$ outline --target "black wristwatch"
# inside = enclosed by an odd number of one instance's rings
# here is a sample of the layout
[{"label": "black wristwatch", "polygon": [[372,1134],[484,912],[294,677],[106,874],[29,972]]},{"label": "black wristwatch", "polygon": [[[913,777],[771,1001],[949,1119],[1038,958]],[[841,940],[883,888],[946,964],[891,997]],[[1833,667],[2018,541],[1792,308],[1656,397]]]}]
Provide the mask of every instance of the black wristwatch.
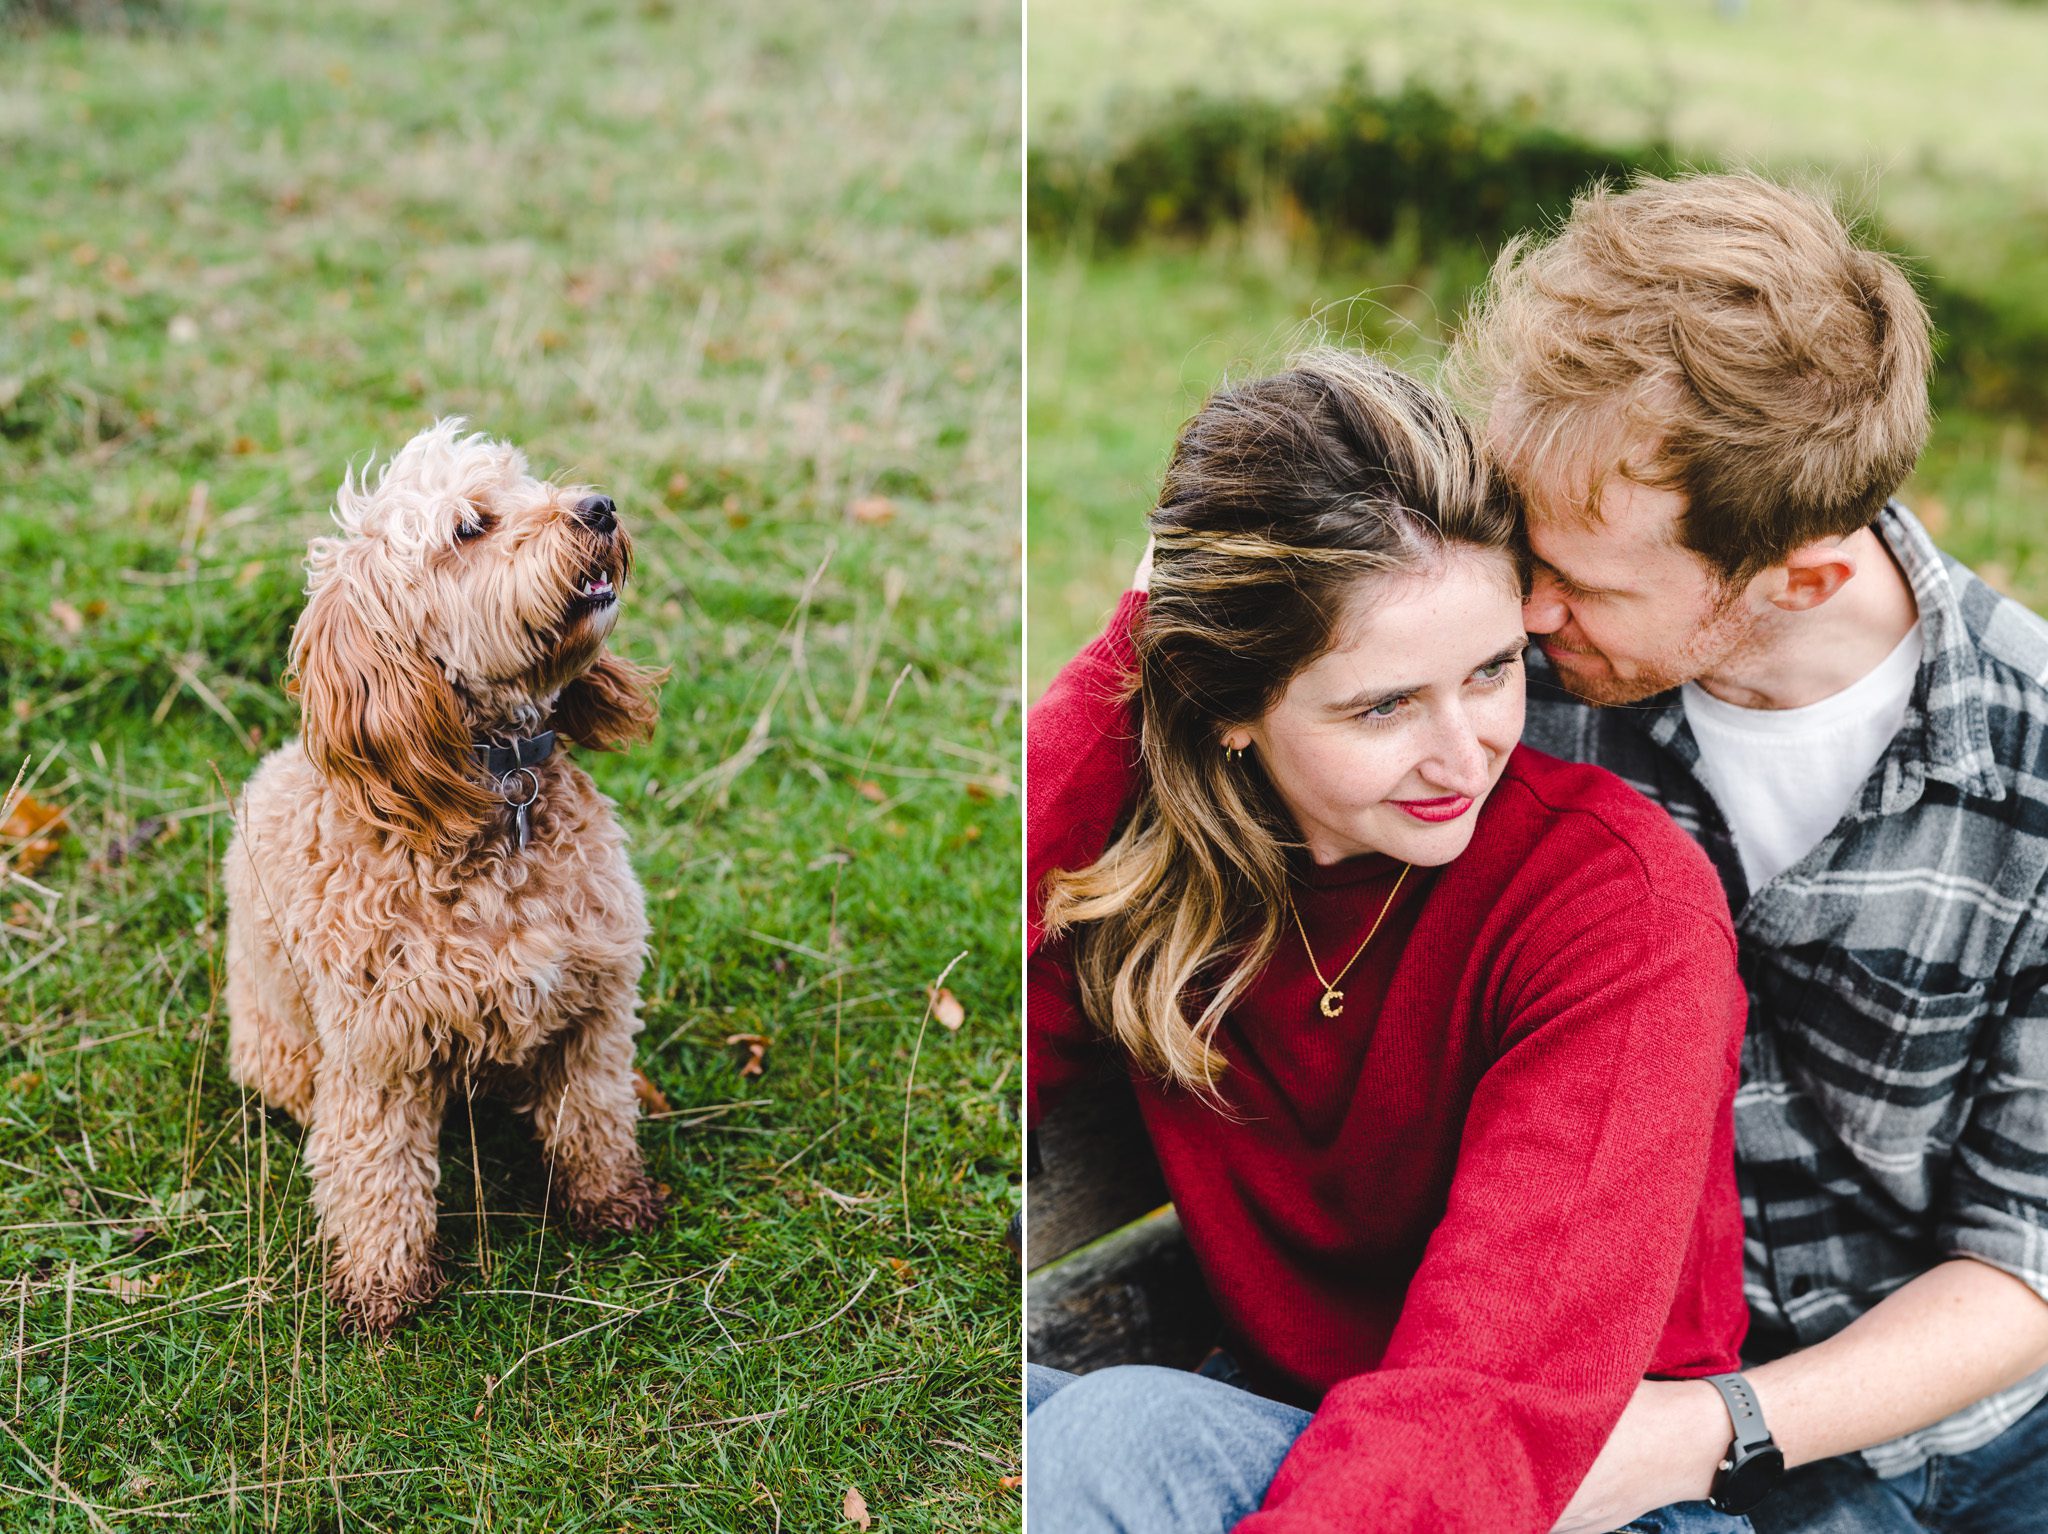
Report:
[{"label": "black wristwatch", "polygon": [[1764,1500],[1786,1473],[1783,1455],[1771,1436],[1754,1393],[1741,1373],[1729,1373],[1706,1378],[1723,1397],[1735,1431],[1729,1453],[1719,1464],[1707,1502],[1718,1511],[1735,1515],[1745,1514]]}]

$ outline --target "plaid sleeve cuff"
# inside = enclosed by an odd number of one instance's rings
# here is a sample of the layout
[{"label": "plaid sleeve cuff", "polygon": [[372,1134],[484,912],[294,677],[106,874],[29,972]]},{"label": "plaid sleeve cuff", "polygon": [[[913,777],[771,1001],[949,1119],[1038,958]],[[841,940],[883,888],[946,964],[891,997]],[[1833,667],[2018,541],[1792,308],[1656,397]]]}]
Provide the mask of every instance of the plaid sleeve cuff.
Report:
[{"label": "plaid sleeve cuff", "polygon": [[2048,1300],[2048,1210],[2033,1208],[2020,1212],[1984,1201],[1951,1211],[1940,1232],[1943,1250],[1950,1256],[1971,1258],[2001,1270],[2028,1286],[2044,1300]]}]

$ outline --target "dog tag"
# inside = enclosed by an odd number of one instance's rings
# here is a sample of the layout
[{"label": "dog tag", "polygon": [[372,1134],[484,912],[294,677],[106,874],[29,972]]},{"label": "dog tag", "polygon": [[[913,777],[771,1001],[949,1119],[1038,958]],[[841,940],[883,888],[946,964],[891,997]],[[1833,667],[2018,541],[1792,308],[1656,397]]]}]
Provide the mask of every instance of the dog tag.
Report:
[{"label": "dog tag", "polygon": [[515,833],[517,849],[521,851],[527,849],[530,839],[529,803],[519,803],[515,809]]}]

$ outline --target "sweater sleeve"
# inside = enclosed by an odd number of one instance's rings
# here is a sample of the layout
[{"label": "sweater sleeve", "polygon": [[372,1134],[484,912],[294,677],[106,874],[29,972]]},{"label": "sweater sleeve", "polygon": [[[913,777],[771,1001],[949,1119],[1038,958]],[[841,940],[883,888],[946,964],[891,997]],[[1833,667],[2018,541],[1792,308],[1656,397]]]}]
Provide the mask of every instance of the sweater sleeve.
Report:
[{"label": "sweater sleeve", "polygon": [[1027,725],[1026,823],[1029,902],[1027,917],[1027,1125],[1034,1126],[1068,1086],[1091,1073],[1100,1061],[1100,1043],[1080,1008],[1068,942],[1047,937],[1042,924],[1045,880],[1054,870],[1084,868],[1102,854],[1138,780],[1138,739],[1128,693],[1135,662],[1133,635],[1145,609],[1144,593],[1126,592],[1105,631],[1062,670],[1030,713]]},{"label": "sweater sleeve", "polygon": [[1575,1490],[1650,1364],[1673,1301],[1702,1199],[1732,1192],[1710,1162],[1729,1145],[1716,1126],[1730,1112],[1746,1004],[1727,917],[1659,897],[1636,878],[1573,881],[1582,892],[1547,912],[1539,934],[1504,957],[1499,1051],[1475,1088],[1445,1212],[1411,1284],[1380,1368],[1331,1388],[1271,1484],[1262,1510],[1237,1525],[1241,1534],[1303,1534],[1368,1527],[1391,1534],[1545,1534]]}]

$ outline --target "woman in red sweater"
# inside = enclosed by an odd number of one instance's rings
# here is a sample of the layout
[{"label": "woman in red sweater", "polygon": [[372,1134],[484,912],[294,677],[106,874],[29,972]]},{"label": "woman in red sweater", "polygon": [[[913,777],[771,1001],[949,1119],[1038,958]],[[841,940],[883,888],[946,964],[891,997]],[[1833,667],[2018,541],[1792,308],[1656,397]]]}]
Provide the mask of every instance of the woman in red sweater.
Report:
[{"label": "woman in red sweater", "polygon": [[[1178,1371],[1122,1366],[1078,1378],[1030,1366],[1026,1510],[1041,1534],[1094,1530],[1401,1531],[1543,1534],[1557,1523],[1636,1385],[1647,1375],[1698,1377],[1735,1369],[1746,1318],[1730,1117],[1745,1002],[1725,898],[1704,855],[1658,810],[1610,775],[1522,749],[1521,565],[1515,507],[1461,420],[1429,390],[1361,357],[1321,351],[1281,375],[1217,393],[1182,431],[1154,515],[1149,596],[1133,593],[1032,712],[1029,734],[1029,1118],[1104,1064],[1128,1071],[1185,1231],[1223,1318],[1235,1385]],[[1747,1522],[1693,1502],[1653,1513],[1630,1528],[1735,1531]]]}]

